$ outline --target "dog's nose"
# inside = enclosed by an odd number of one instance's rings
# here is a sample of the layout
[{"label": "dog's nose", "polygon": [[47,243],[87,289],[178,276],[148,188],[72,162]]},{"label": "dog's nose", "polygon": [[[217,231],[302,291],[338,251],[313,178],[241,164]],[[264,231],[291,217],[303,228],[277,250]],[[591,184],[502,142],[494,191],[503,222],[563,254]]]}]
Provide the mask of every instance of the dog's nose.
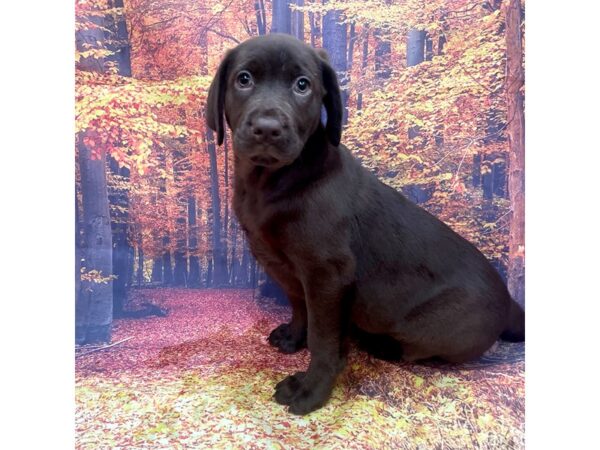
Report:
[{"label": "dog's nose", "polygon": [[256,119],[252,125],[252,132],[256,140],[261,141],[265,141],[272,142],[277,140],[281,137],[282,133],[282,126],[279,120],[275,118],[271,117],[260,117]]}]

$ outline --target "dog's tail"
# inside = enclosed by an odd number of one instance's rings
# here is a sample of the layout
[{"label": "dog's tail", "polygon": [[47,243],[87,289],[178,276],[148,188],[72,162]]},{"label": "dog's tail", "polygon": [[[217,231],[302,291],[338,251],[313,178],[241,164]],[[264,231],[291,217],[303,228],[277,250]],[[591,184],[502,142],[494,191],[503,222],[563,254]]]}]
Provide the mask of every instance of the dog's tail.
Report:
[{"label": "dog's tail", "polygon": [[505,329],[500,336],[501,339],[510,342],[523,342],[525,339],[525,314],[523,308],[511,298],[511,304],[508,317],[508,323]]}]

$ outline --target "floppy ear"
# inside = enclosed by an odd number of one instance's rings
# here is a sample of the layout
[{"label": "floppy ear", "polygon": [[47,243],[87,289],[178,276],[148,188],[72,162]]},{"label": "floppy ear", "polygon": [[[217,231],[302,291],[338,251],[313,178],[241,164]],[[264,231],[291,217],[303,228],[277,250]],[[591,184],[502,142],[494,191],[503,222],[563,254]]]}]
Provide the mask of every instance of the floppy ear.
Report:
[{"label": "floppy ear", "polygon": [[327,113],[327,119],[326,132],[329,140],[334,146],[338,146],[341,139],[343,112],[343,106],[340,89],[338,83],[336,74],[330,64],[326,51],[318,48],[317,53],[321,59],[320,63],[323,83],[326,93],[323,99],[323,103]]},{"label": "floppy ear", "polygon": [[225,130],[224,123],[224,110],[225,96],[228,73],[228,68],[230,64],[231,54],[229,51],[222,61],[214,78],[209,89],[206,105],[206,109],[205,113],[207,124],[211,129],[217,133],[217,142],[219,146],[223,143]]}]

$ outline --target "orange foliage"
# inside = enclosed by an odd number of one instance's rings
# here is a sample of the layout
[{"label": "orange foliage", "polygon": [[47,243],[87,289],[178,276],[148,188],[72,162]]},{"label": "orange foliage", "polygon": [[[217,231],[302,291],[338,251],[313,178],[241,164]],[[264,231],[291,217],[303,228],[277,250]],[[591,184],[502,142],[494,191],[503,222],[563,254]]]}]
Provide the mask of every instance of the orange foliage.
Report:
[{"label": "orange foliage", "polygon": [[[327,10],[340,10],[342,19],[356,28],[351,68],[346,78],[349,118],[342,141],[385,182],[400,190],[427,192],[426,207],[479,246],[488,257],[500,261],[506,260],[509,204],[505,194],[484,198],[481,187],[473,184],[474,155],[482,160],[479,176],[491,177],[491,171],[506,165],[506,113],[504,75],[505,59],[503,17],[494,1],[458,0],[426,0],[392,1],[370,0],[366,1],[304,1],[304,6],[291,8],[304,14],[304,38],[311,41],[310,16],[318,27]],[[92,45],[78,51],[78,61],[97,60],[104,73],[77,70],[77,138],[93,151],[105,150],[121,165],[133,168],[129,188],[130,219],[136,231],[131,238],[150,258],[175,247],[176,219],[186,216],[185,196],[195,196],[198,206],[199,255],[209,255],[211,246],[211,222],[210,167],[207,152],[208,136],[203,117],[203,104],[209,82],[225,50],[258,33],[256,6],[259,2],[244,0],[197,1],[187,0],[126,0],[123,9],[108,8],[108,2],[79,0],[76,7],[78,33],[101,28],[95,19],[104,15],[120,16],[126,19],[131,56],[131,77],[122,77],[110,59],[110,46]],[[415,67],[406,67],[407,34],[410,29],[425,30],[431,43],[431,55]],[[221,149],[216,152],[222,218],[229,209],[231,190],[224,173],[225,158],[231,172],[231,149],[226,153]],[[391,42],[389,53],[385,57],[390,76],[380,77],[375,70],[378,44]],[[242,237],[231,233],[230,220],[223,225],[227,245]],[[172,236],[166,249],[157,228]],[[271,4],[263,1],[269,25]],[[418,130],[410,139],[408,130]],[[317,45],[322,42],[321,35],[316,36]],[[365,41],[369,53],[363,55]],[[358,95],[363,101],[359,110]]]}]

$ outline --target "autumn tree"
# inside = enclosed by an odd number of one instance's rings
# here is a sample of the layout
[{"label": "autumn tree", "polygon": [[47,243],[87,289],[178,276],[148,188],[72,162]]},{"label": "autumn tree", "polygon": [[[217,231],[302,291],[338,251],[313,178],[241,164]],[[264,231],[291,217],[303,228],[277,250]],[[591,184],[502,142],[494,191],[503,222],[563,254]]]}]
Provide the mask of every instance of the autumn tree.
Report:
[{"label": "autumn tree", "polygon": [[194,288],[200,287],[201,279],[200,259],[198,253],[198,232],[199,232],[197,220],[197,207],[195,195],[191,194],[188,198],[188,213],[189,235],[189,271],[188,286]]},{"label": "autumn tree", "polygon": [[506,92],[508,108],[508,130],[510,154],[509,179],[509,189],[511,204],[508,265],[508,287],[511,294],[516,301],[523,306],[525,302],[524,288],[525,271],[524,252],[525,246],[524,223],[524,197],[525,193],[524,172],[525,168],[524,151],[524,98],[523,94],[524,78],[522,41],[521,30],[521,7],[520,0],[510,0],[506,6],[505,12],[506,18],[506,39],[507,57]]},{"label": "autumn tree", "polygon": [[212,130],[208,130],[206,134],[207,138],[207,150],[209,155],[210,167],[210,188],[212,203],[211,207],[212,227],[212,260],[210,264],[209,269],[212,275],[212,285],[218,287],[227,284],[227,263],[225,242],[222,238],[221,203],[221,198],[219,190],[219,182],[215,139]]},{"label": "autumn tree", "polygon": [[[76,297],[76,343],[109,342],[111,337],[113,306],[112,277],[113,273],[112,260],[112,238],[106,175],[106,150],[96,148],[98,138],[93,132],[78,134],[77,155],[80,181],[81,209],[83,224],[82,237],[77,226],[76,245],[81,250],[75,254],[80,263],[80,273],[76,274],[79,290]],[[91,14],[83,16],[86,20],[77,27],[76,44],[80,57],[78,64],[78,70],[102,73],[106,70],[105,61],[106,53],[102,52],[106,39],[104,31],[105,17]]]},{"label": "autumn tree", "polygon": [[[253,287],[262,275],[231,210],[233,166],[230,132],[226,133],[224,145],[218,148],[203,116],[207,89],[225,52],[247,38],[272,32],[287,32],[317,47],[326,47],[343,88],[345,111],[344,144],[385,183],[402,191],[475,243],[502,272],[509,259],[509,228],[523,220],[510,210],[520,203],[511,186],[506,185],[507,174],[519,163],[507,163],[510,138],[510,158],[517,154],[510,129],[514,112],[509,112],[509,85],[505,68],[511,56],[507,54],[508,18],[497,0],[412,0],[402,1],[376,0],[365,5],[364,1],[261,0],[207,3],[188,0],[77,0],[77,28],[76,112],[77,152],[84,145],[95,158],[104,154],[109,170],[105,173],[109,194],[114,252],[112,272],[99,277],[114,285],[116,307],[122,286],[130,286],[135,264],[137,282],[192,287]],[[82,173],[78,174],[77,194],[81,256],[84,242]],[[524,248],[510,244],[518,257]],[[90,271],[84,262],[78,273]],[[263,287],[274,285],[267,277]]]},{"label": "autumn tree", "polygon": [[[113,316],[123,315],[127,294],[126,290],[132,278],[134,253],[129,234],[129,197],[127,188],[130,172],[128,167],[120,167],[116,160],[109,156],[109,198],[111,213],[113,236],[113,273],[115,277],[113,281]],[[106,62],[110,64],[114,73],[124,77],[131,77],[130,47],[129,38],[122,0],[109,0],[107,13],[105,21],[107,30],[104,35],[108,37],[106,48],[110,53],[106,58]]]},{"label": "autumn tree", "polygon": [[[343,118],[343,123],[347,123],[348,115],[348,104],[347,73],[348,66],[347,39],[347,25],[343,18],[342,11],[337,9],[328,9],[323,18],[323,46],[328,52],[329,58],[332,65],[337,74],[342,94],[342,102],[344,107]],[[328,1],[322,2],[326,5]]]},{"label": "autumn tree", "polygon": [[[111,212],[105,213],[108,202],[106,167],[109,159],[114,185],[117,189],[111,206],[115,217],[122,219],[113,229],[112,233],[97,229],[105,220],[94,219],[94,228],[84,222],[82,247],[110,241],[111,265],[97,259],[107,254],[101,249],[81,249],[84,259],[81,269],[82,292],[102,295],[102,300],[91,298],[94,307],[104,306],[101,325],[107,330],[106,321],[114,309],[106,305],[107,285],[112,290],[114,276],[126,283],[134,276],[130,240],[137,240],[138,272],[143,272],[143,254],[146,249],[156,262],[157,255],[156,240],[145,226],[146,218],[139,211],[154,215],[153,227],[169,230],[161,221],[160,208],[142,208],[140,202],[144,203],[152,196],[161,197],[160,182],[166,172],[161,169],[161,153],[164,157],[165,136],[181,137],[192,133],[192,127],[173,125],[172,106],[187,103],[197,116],[197,102],[205,92],[210,80],[183,78],[176,83],[146,83],[128,77],[131,73],[127,64],[130,46],[126,37],[127,29],[122,18],[123,10],[118,3],[80,1],[76,4],[77,19],[76,122],[79,178],[78,189],[82,217],[108,218]],[[90,315],[86,305],[78,300],[77,317],[78,341],[82,341],[85,328]],[[115,243],[123,242],[129,247],[120,269],[112,263],[113,236]],[[152,180],[155,187],[153,193],[148,193],[148,180]],[[97,241],[87,236],[90,232],[98,235]],[[94,320],[99,314],[94,312],[91,316]],[[87,257],[85,253],[93,254],[93,258]]]},{"label": "autumn tree", "polygon": [[106,153],[101,150],[93,156],[84,140],[79,146],[79,167],[81,179],[81,188],[83,219],[83,263],[79,297],[76,309],[76,342],[81,343],[110,342],[113,314],[112,269],[112,238],[106,180]]}]

